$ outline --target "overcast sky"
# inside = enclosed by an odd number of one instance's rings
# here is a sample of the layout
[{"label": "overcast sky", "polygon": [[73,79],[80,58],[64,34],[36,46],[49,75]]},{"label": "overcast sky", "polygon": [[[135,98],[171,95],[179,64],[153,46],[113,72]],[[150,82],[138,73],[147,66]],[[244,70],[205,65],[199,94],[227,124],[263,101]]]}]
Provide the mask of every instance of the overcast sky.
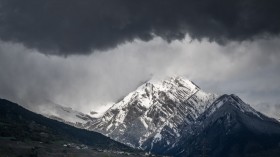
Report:
[{"label": "overcast sky", "polygon": [[183,76],[195,82],[205,91],[220,94],[236,94],[259,110],[275,116],[280,113],[280,23],[279,2],[275,0],[266,1],[246,0],[231,0],[227,1],[219,0],[180,0],[176,1],[164,0],[135,1],[125,0],[104,1],[92,0],[77,1],[73,0],[25,0],[0,0],[0,97],[11,100],[32,108],[52,102],[86,112],[96,109],[105,104],[114,102],[135,89],[143,82],[153,77],[163,78],[176,75]]}]

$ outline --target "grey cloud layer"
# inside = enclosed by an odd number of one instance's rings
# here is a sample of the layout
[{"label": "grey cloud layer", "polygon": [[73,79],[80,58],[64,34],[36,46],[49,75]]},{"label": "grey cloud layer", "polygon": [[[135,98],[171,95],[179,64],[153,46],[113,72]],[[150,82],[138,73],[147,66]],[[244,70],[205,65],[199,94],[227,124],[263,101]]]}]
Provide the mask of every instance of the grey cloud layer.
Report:
[{"label": "grey cloud layer", "polygon": [[4,43],[0,43],[0,96],[21,103],[27,104],[34,108],[40,105],[44,105],[53,102],[87,112],[92,109],[95,109],[107,103],[116,101],[135,89],[140,83],[147,80],[152,76],[162,78],[172,75],[182,75],[192,80],[202,88],[209,92],[234,94],[238,95],[247,102],[253,105],[261,104],[269,104],[264,107],[260,105],[256,108],[272,113],[274,104],[279,104],[280,100],[280,75],[279,71],[280,67],[280,43],[280,39],[276,38],[268,40],[259,40],[252,42],[249,41],[240,43],[232,42],[224,46],[215,43],[211,43],[204,40],[201,42],[195,41],[188,43],[191,39],[187,38],[181,42],[175,41],[169,44],[158,37],[149,42],[145,42],[138,40],[131,43],[125,44],[109,51],[103,52],[98,51],[88,56],[70,56],[66,58],[54,56],[46,56],[19,44]]},{"label": "grey cloud layer", "polygon": [[187,33],[194,39],[201,39],[205,37],[213,41],[224,43],[230,40],[237,41],[250,40],[260,36],[265,37],[273,35],[278,35],[280,30],[280,0],[169,0],[23,0],[0,0],[0,38],[4,41],[9,41],[22,43],[29,48],[35,48],[46,54],[68,55],[71,54],[87,54],[95,50],[106,50],[115,47],[120,44],[138,39],[148,41],[154,38],[154,36],[159,36],[168,41],[175,39],[183,39]]}]

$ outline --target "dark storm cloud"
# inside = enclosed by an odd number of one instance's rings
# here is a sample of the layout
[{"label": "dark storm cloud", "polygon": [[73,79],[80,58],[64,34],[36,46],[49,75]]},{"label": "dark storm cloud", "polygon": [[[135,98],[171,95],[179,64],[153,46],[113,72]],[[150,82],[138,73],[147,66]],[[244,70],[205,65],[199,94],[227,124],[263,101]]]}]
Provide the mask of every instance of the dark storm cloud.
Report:
[{"label": "dark storm cloud", "polygon": [[0,0],[0,37],[3,41],[7,41],[23,43],[27,47],[39,49],[42,53],[63,55],[76,54],[85,54],[89,53],[93,50],[105,50],[135,39],[139,39],[145,41],[151,40],[154,36],[159,36],[168,41],[176,39],[183,39],[187,33],[194,39],[200,39],[205,37],[212,41],[221,43],[225,43],[229,40],[240,41],[253,39],[257,37],[265,37],[273,35],[278,35],[280,30],[280,0],[165,0]]}]

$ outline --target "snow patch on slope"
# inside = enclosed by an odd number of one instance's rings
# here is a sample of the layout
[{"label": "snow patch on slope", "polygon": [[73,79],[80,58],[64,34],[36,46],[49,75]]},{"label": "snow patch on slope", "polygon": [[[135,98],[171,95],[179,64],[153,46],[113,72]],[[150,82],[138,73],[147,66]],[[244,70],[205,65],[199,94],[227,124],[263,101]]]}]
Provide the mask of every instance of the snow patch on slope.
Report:
[{"label": "snow patch on slope", "polygon": [[87,122],[87,119],[83,118],[89,116],[89,115],[76,111],[69,107],[65,107],[57,104],[52,103],[48,103],[50,104],[39,106],[38,108],[38,112],[41,114],[46,116],[47,117],[53,118],[57,118],[62,120],[66,122],[69,122],[74,124],[78,123],[82,123],[83,124]]}]

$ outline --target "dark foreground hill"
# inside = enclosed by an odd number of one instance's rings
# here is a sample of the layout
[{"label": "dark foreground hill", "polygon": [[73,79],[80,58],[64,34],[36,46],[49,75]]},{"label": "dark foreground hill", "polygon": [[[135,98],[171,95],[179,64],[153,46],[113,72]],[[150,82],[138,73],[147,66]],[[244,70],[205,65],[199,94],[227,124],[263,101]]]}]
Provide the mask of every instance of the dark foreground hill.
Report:
[{"label": "dark foreground hill", "polygon": [[21,156],[28,156],[32,157],[39,156],[107,156],[144,156],[144,152],[137,150],[131,148],[102,135],[102,134],[77,128],[42,116],[34,113],[16,104],[0,98],[0,156],[6,157]]}]

